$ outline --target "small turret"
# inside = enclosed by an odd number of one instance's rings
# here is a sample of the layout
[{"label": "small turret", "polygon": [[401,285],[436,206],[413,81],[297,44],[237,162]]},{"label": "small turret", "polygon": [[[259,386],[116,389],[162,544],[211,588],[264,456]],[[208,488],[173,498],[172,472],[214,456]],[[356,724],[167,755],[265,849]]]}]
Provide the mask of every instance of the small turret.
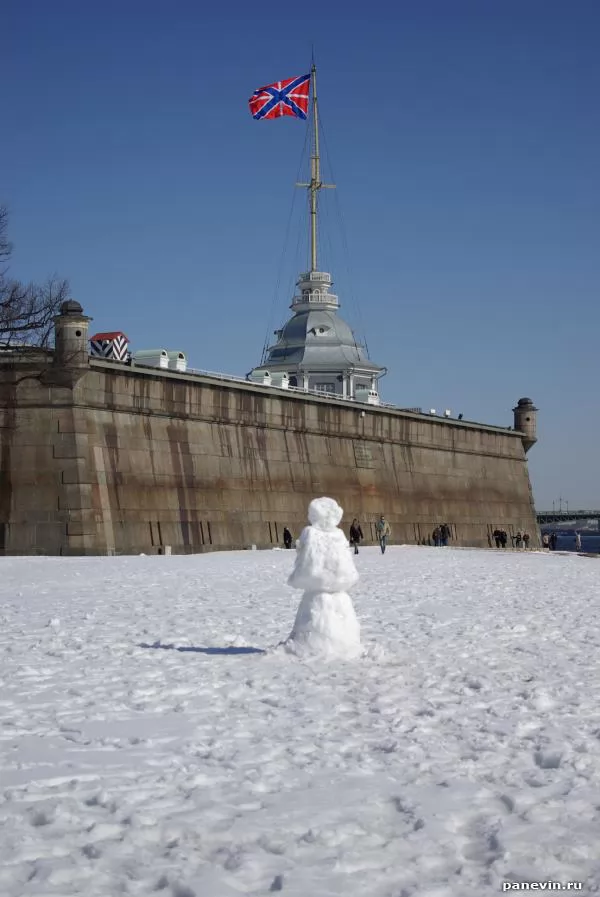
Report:
[{"label": "small turret", "polygon": [[89,363],[88,342],[88,328],[91,318],[83,314],[83,309],[79,302],[71,299],[62,303],[60,307],[60,314],[54,318],[55,332],[55,364],[67,367],[87,367]]},{"label": "small turret", "polygon": [[54,317],[55,337],[54,358],[53,363],[46,372],[45,377],[51,384],[73,387],[89,367],[88,336],[88,326],[92,318],[83,314],[82,306],[77,301],[70,299],[62,303],[60,307],[60,313]]},{"label": "small turret", "polygon": [[530,398],[525,397],[518,400],[517,407],[513,408],[514,418],[514,429],[522,434],[522,442],[526,453],[536,442],[537,438],[536,432],[537,426],[537,409]]}]

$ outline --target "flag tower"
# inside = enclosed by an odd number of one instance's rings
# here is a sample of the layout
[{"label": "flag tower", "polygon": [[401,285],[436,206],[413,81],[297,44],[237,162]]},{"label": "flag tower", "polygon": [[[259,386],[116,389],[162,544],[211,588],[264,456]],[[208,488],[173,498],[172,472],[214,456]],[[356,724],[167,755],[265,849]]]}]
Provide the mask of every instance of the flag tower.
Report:
[{"label": "flag tower", "polygon": [[[291,305],[293,315],[281,330],[274,331],[278,341],[266,350],[266,357],[248,376],[252,381],[316,391],[327,395],[379,404],[377,381],[386,373],[386,369],[370,362],[365,348],[358,343],[351,329],[338,314],[340,305],[338,296],[330,292],[333,281],[330,273],[318,271],[318,197],[321,189],[334,189],[336,185],[323,183],[321,177],[319,131],[319,112],[317,90],[316,67],[313,62],[310,74],[312,94],[310,181],[295,184],[308,190],[309,214],[310,270],[300,275]],[[306,115],[291,110],[285,84],[294,84],[301,79],[291,79],[257,90],[249,102],[254,119],[293,115],[303,119]]]}]

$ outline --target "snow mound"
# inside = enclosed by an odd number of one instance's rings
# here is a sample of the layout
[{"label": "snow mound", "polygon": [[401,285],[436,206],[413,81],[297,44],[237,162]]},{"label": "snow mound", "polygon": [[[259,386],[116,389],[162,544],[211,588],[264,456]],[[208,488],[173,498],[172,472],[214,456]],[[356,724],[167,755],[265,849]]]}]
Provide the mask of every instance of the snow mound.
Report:
[{"label": "snow mound", "polygon": [[291,634],[285,648],[296,654],[312,653],[327,658],[337,657],[341,659],[353,658],[361,655],[360,628],[351,600],[346,591],[357,583],[359,577],[345,535],[337,525],[343,517],[343,509],[332,499],[325,497],[311,501],[307,513],[311,524],[303,529],[297,544],[297,553],[294,568],[288,580],[289,585],[304,591]]},{"label": "snow mound", "polygon": [[285,649],[297,654],[317,654],[326,658],[353,659],[361,655],[360,634],[360,627],[350,598],[346,592],[307,592],[302,597],[297,613],[292,632]]}]

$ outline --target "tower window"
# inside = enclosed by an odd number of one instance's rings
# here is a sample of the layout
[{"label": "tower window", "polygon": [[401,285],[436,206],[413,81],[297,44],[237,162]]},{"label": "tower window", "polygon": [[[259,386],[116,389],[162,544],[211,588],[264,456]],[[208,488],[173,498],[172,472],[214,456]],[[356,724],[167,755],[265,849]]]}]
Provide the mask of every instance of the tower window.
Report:
[{"label": "tower window", "polygon": [[75,332],[75,336],[78,337],[80,337],[82,335],[82,331],[80,330],[76,330]]}]

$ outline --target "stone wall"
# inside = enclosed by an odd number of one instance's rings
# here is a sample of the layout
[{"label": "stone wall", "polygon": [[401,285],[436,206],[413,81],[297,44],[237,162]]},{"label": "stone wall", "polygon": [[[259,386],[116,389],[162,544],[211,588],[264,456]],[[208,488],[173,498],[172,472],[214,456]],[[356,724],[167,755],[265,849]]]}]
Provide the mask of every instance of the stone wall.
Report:
[{"label": "stone wall", "polygon": [[510,533],[526,527],[537,545],[538,534],[523,446],[518,433],[503,429],[297,394],[249,384],[134,368],[93,359],[72,386],[50,385],[0,365],[0,553],[90,554],[156,552],[170,545],[173,553],[281,544],[285,524],[297,535],[305,522],[308,500],[325,493],[337,499],[345,509],[344,525],[359,516],[367,541],[373,541],[375,519],[382,511],[392,524],[392,542],[422,542],[438,523],[448,522],[456,545],[488,546],[490,531],[501,525]]}]

